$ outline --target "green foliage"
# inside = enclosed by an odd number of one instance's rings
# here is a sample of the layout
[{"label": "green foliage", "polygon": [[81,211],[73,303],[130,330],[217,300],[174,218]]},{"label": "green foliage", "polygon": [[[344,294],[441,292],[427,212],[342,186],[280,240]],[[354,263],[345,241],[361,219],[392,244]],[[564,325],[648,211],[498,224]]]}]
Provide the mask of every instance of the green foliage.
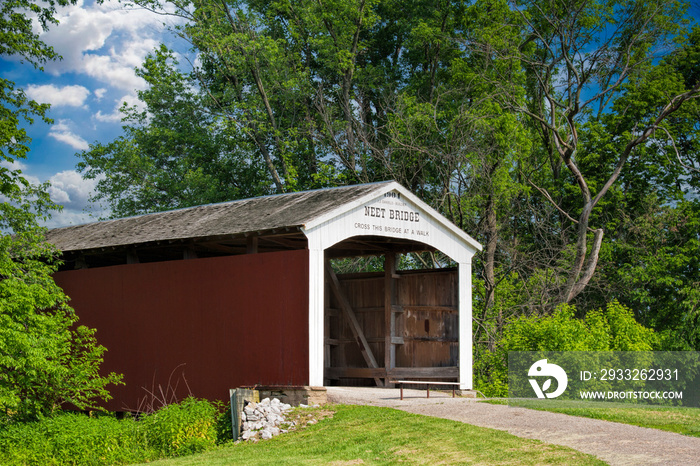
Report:
[{"label": "green foliage", "polygon": [[564,304],[558,307],[551,315],[544,317],[521,317],[510,321],[500,345],[505,352],[510,351],[652,351],[658,343],[653,330],[644,327],[635,321],[632,311],[614,300],[604,308],[587,312],[583,319],[575,318],[576,310],[574,306]]},{"label": "green foliage", "polygon": [[149,449],[143,429],[132,419],[119,420],[110,416],[102,416],[90,417],[84,414],[64,413],[42,421],[11,425],[0,433],[0,453],[3,458],[3,464],[12,465],[38,465],[81,464],[88,465],[111,464],[126,464],[155,459],[159,457],[156,451]]},{"label": "green foliage", "polygon": [[58,57],[54,50],[41,41],[38,33],[33,30],[31,17],[29,12],[36,17],[44,30],[48,29],[49,24],[57,24],[58,22],[54,16],[56,12],[56,6],[65,6],[71,4],[75,4],[77,0],[46,0],[41,3],[29,0],[5,0],[0,9],[0,54],[7,55],[17,55],[31,63],[35,66]]},{"label": "green foliage", "polygon": [[[391,1],[317,3],[313,1],[287,2],[230,1],[226,2],[142,2],[146,7],[169,5],[189,22],[175,31],[192,44],[202,64],[187,74],[160,65],[148,72],[162,51],[147,59],[141,71],[151,87],[140,94],[148,113],[138,116],[125,108],[125,136],[109,144],[98,144],[82,154],[81,169],[90,177],[106,176],[98,185],[98,196],[109,201],[119,215],[217,201],[219,196],[241,197],[246,186],[256,190],[252,195],[275,191],[281,192],[393,178],[427,197],[444,197],[444,185],[462,163],[460,154],[465,145],[476,146],[467,139],[490,124],[485,120],[481,128],[471,129],[469,123],[502,110],[498,108],[476,110],[477,115],[459,115],[475,97],[483,104],[484,84],[464,93],[463,82],[470,79],[463,65],[456,81],[451,67],[464,53],[459,37],[464,25],[475,11],[458,2],[403,4]],[[196,184],[184,177],[179,164],[207,171],[207,163],[196,156],[201,150],[194,144],[180,144],[177,151],[169,149],[177,138],[190,141],[194,133],[216,139],[221,155],[231,164],[212,171],[207,183]],[[512,141],[500,121],[497,125],[501,142]],[[161,106],[155,96],[171,96],[172,105]],[[171,111],[191,101],[196,111]],[[232,167],[251,167],[248,171],[231,174]],[[186,199],[181,192],[193,192],[193,199]],[[145,179],[144,183],[129,184],[125,181]],[[511,115],[503,119],[517,125]]]},{"label": "green foliage", "polygon": [[[16,234],[1,234],[0,242],[0,422],[35,419],[48,414],[62,405],[69,404],[82,408],[91,407],[94,399],[109,399],[108,384],[119,383],[121,377],[114,374],[100,376],[98,372],[105,349],[96,342],[94,330],[81,326],[76,327],[77,317],[67,303],[68,299],[60,288],[53,281],[52,274],[56,269],[58,252],[51,246],[43,242],[43,229],[36,225],[35,217],[28,202],[17,198],[18,204],[0,203],[0,229],[9,229]],[[42,206],[35,201],[33,207]]]},{"label": "green foliage", "polygon": [[[105,348],[97,344],[94,331],[82,326],[76,327],[77,317],[67,304],[68,299],[51,278],[58,265],[59,251],[44,242],[44,229],[39,226],[39,219],[46,219],[51,211],[57,208],[49,198],[46,185],[32,187],[13,164],[27,155],[29,139],[21,123],[33,123],[33,117],[44,118],[48,107],[28,100],[23,92],[6,79],[0,79],[0,167],[0,423],[37,419],[68,403],[81,409],[91,406],[95,398],[104,399],[110,398],[106,385],[119,382],[120,377],[114,374],[100,376],[98,371]],[[40,5],[24,0],[8,0],[0,8],[0,53],[18,56],[38,67],[40,63],[56,58],[54,51],[43,43],[31,26],[30,12],[37,17],[44,28],[55,21],[55,6],[76,3],[70,0],[51,0]]]},{"label": "green foliage", "polygon": [[384,267],[384,260],[383,256],[371,256],[369,257],[360,257],[336,259],[331,260],[332,267],[336,273],[340,274],[351,273],[374,272],[383,271]]},{"label": "green foliage", "polygon": [[513,351],[651,351],[658,350],[660,345],[659,335],[638,323],[630,309],[616,301],[607,304],[605,308],[587,312],[583,318],[576,318],[576,307],[562,303],[551,315],[545,316],[532,315],[511,319],[505,327],[502,337],[493,350],[485,352],[475,360],[476,388],[489,396],[507,397],[508,366],[508,352]]},{"label": "green foliage", "polygon": [[188,398],[180,403],[169,405],[143,418],[140,422],[143,423],[149,445],[166,456],[181,456],[202,451],[215,445],[216,440],[217,408],[212,404],[204,400],[199,400],[192,398]]},{"label": "green foliage", "polygon": [[87,179],[97,179],[97,200],[105,200],[112,206],[112,216],[120,217],[255,196],[270,193],[262,181],[262,166],[247,157],[247,143],[211,117],[203,97],[194,92],[194,77],[183,75],[177,68],[178,64],[170,50],[162,46],[148,57],[137,73],[149,83],[149,89],[137,92],[146,109],[123,107],[125,134],[110,143],[92,145],[90,149],[77,155],[83,160],[77,166]]},{"label": "green foliage", "polygon": [[112,415],[64,413],[36,422],[20,423],[8,426],[0,431],[0,456],[3,465],[57,465],[72,464],[79,465],[128,464],[152,461],[160,458],[185,455],[202,451],[213,447],[216,439],[213,427],[217,420],[218,408],[209,402],[190,398],[179,404],[170,405],[138,420],[130,417],[119,420]]},{"label": "green foliage", "polygon": [[623,216],[622,223],[629,241],[616,243],[612,250],[614,260],[619,266],[601,271],[602,278],[607,278],[611,285],[625,290],[624,297],[629,306],[636,310],[636,317],[642,324],[656,329],[665,336],[664,350],[686,350],[700,347],[700,260],[697,252],[700,248],[700,204],[696,201],[679,202],[676,206],[659,206],[652,195],[645,200],[646,211],[633,220]]},{"label": "green foliage", "polygon": [[[221,2],[136,0],[147,7],[164,7],[187,20],[175,31],[190,44],[199,64],[186,72],[164,46],[150,54],[138,72],[150,85],[139,94],[146,111],[124,108],[125,136],[79,154],[84,175],[98,180],[98,197],[109,202],[116,217],[257,195],[395,178],[483,244],[485,250],[475,257],[474,336],[478,378],[489,381],[489,372],[503,370],[500,348],[508,325],[519,317],[548,318],[562,302],[593,310],[616,300],[634,310],[636,321],[658,331],[664,348],[700,348],[697,196],[700,191],[699,87],[700,31],[686,20],[687,1],[591,0],[541,1],[482,0],[461,2],[230,0]],[[616,332],[613,317],[570,323],[560,315],[559,324],[590,342],[586,332]],[[343,262],[343,270],[379,269],[375,259]],[[565,347],[553,326],[546,341]],[[415,256],[409,266],[429,264],[428,257]],[[623,340],[604,344],[624,346]]]},{"label": "green foliage", "polygon": [[223,444],[234,441],[233,436],[233,429],[230,403],[224,410],[220,405],[217,404],[217,408],[219,413],[216,419],[215,427],[214,427],[216,434],[216,444]]}]

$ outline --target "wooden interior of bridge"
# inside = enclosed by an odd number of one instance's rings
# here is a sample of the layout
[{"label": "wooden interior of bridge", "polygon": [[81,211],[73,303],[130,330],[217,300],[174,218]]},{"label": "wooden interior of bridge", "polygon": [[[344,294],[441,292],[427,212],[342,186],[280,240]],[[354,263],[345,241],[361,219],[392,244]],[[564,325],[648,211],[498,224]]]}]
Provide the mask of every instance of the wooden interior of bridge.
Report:
[{"label": "wooden interior of bridge", "polygon": [[389,251],[384,254],[384,272],[336,275],[328,259],[326,263],[324,385],[366,385],[391,386],[390,380],[410,378],[417,379],[452,381],[458,379],[458,277],[456,269],[441,269],[397,271],[397,254]]}]

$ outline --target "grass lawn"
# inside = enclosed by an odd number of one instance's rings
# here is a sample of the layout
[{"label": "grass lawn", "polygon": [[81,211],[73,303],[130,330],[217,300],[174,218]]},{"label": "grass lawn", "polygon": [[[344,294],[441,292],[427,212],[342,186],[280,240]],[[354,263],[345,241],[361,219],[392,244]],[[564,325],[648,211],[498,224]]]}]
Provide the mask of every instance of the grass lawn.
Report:
[{"label": "grass lawn", "polygon": [[495,404],[508,404],[515,406],[610,421],[663,430],[691,436],[700,437],[700,408],[681,407],[635,406],[619,403],[609,403],[585,401],[533,400],[489,399],[483,401]]},{"label": "grass lawn", "polygon": [[302,430],[278,436],[270,440],[253,443],[232,444],[198,455],[162,461],[155,463],[161,465],[300,464],[392,464],[396,463],[417,464],[464,464],[497,465],[562,464],[571,465],[606,464],[593,457],[568,448],[516,437],[501,431],[473,426],[458,422],[407,413],[389,408],[361,406],[332,405],[316,410],[332,411],[332,415]]}]

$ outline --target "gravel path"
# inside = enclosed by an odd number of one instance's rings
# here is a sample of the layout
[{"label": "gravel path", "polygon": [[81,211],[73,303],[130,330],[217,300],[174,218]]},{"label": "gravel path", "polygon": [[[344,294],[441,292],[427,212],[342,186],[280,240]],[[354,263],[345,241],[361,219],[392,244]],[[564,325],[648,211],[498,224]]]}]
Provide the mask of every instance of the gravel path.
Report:
[{"label": "gravel path", "polygon": [[390,407],[413,413],[454,420],[478,426],[504,430],[516,436],[540,440],[544,442],[566,446],[595,456],[613,465],[637,465],[656,464],[679,465],[700,465],[700,439],[658,430],[605,421],[534,410],[483,403],[467,398],[451,398],[451,394],[432,392],[430,400],[425,398],[426,390],[404,390],[404,400],[399,400],[399,389],[347,387],[327,387],[328,402]]}]

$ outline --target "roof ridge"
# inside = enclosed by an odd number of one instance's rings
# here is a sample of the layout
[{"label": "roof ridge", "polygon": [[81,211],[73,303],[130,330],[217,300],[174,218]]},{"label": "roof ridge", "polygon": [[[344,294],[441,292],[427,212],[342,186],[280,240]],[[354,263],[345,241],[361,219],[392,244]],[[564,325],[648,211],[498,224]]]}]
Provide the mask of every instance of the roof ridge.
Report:
[{"label": "roof ridge", "polygon": [[392,185],[393,181],[381,182],[326,188],[256,197],[196,206],[115,219],[111,219],[53,229],[46,232],[46,240],[65,252],[110,247],[117,247],[166,241],[246,234],[250,232],[302,227],[310,221],[354,200],[368,196]]},{"label": "roof ridge", "polygon": [[250,201],[306,194],[323,191],[340,190],[364,187],[368,187],[374,185],[381,185],[393,183],[393,180],[383,181],[331,187],[318,188],[301,191],[297,191],[286,193],[278,193],[219,202],[179,208],[140,214],[117,218],[101,219],[91,222],[54,228],[48,231],[64,230],[81,227],[98,223],[105,224],[150,216],[158,216],[191,210],[209,208],[220,206],[222,207],[228,205]]}]

